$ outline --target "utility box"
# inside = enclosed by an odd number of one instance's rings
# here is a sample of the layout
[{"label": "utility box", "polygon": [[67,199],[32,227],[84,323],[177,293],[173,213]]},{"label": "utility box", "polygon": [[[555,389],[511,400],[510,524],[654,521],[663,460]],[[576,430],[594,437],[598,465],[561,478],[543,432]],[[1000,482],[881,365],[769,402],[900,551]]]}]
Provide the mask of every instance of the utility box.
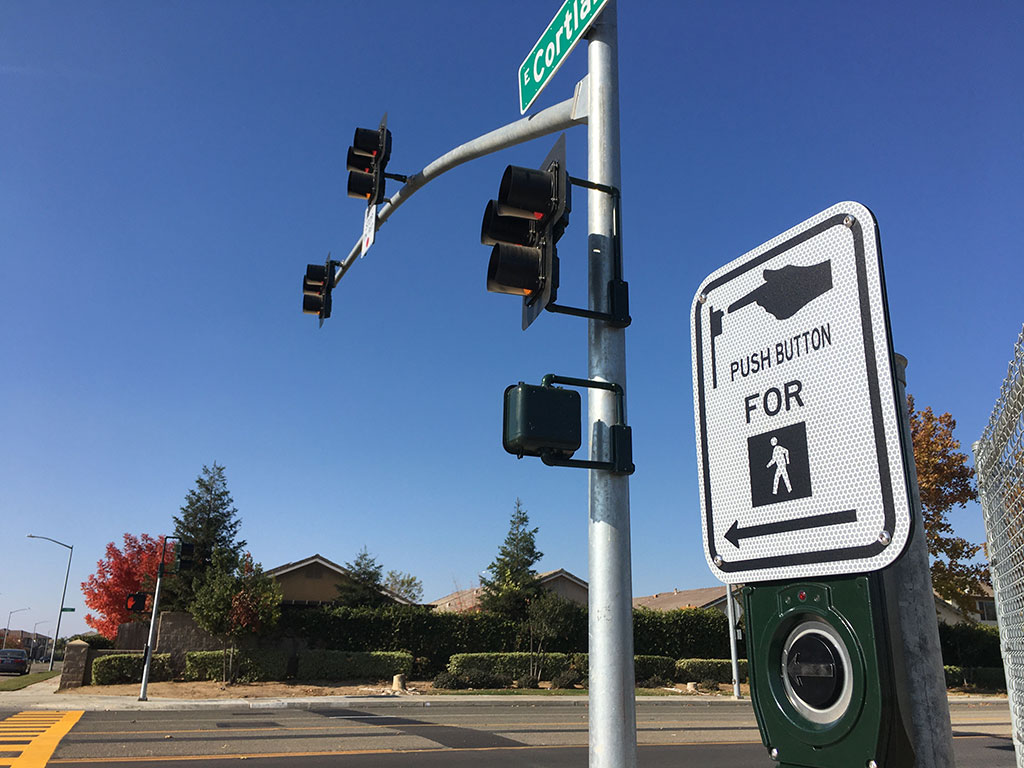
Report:
[{"label": "utility box", "polygon": [[521,382],[506,388],[504,398],[504,414],[503,445],[506,451],[520,457],[549,455],[568,459],[581,445],[581,398],[577,391],[555,387],[530,385]]},{"label": "utility box", "polygon": [[900,678],[894,660],[900,658],[892,646],[880,573],[762,583],[743,588],[752,701],[763,741],[771,756],[783,766],[797,768],[905,768],[914,765],[914,754],[903,724],[895,681]]}]

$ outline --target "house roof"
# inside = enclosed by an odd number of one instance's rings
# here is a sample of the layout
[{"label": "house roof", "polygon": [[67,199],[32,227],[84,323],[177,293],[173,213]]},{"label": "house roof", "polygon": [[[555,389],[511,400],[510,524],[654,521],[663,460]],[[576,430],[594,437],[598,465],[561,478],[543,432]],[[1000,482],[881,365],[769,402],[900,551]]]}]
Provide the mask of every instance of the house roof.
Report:
[{"label": "house roof", "polygon": [[[482,586],[457,591],[428,603],[428,605],[451,608],[457,611],[468,611],[475,610],[479,605],[482,592]],[[584,589],[588,589],[588,583],[563,568],[537,574],[537,578],[539,585],[544,586],[559,578],[568,580]]]},{"label": "house roof", "polygon": [[655,610],[672,610],[682,608],[704,608],[725,600],[726,592],[726,585],[688,590],[681,590],[675,589],[668,592],[656,593],[652,595],[633,598],[632,604],[634,608],[647,608]]},{"label": "house roof", "polygon": [[[264,572],[271,577],[277,577],[316,564],[323,566],[339,575],[351,578],[351,573],[345,568],[333,562],[319,554],[315,554],[302,560],[284,564],[268,570]],[[378,591],[394,601],[404,605],[413,605],[413,602],[383,586],[379,586]]]}]

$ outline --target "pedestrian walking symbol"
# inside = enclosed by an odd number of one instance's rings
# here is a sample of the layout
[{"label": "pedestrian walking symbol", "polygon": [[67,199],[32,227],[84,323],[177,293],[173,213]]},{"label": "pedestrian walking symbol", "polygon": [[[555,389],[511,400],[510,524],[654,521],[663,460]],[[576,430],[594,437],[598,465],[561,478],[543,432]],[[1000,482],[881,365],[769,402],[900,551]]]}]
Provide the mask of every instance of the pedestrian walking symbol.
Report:
[{"label": "pedestrian walking symbol", "polygon": [[773,446],[772,459],[766,466],[770,467],[775,464],[776,467],[773,484],[773,495],[777,495],[780,478],[785,484],[787,492],[792,493],[792,488],[788,473],[789,457],[789,451],[784,447],[778,444],[778,439],[774,435],[771,439],[771,445]]},{"label": "pedestrian walking symbol", "polygon": [[752,506],[757,507],[811,496],[811,481],[805,422],[794,424],[757,435],[748,438],[748,460],[750,476]]}]

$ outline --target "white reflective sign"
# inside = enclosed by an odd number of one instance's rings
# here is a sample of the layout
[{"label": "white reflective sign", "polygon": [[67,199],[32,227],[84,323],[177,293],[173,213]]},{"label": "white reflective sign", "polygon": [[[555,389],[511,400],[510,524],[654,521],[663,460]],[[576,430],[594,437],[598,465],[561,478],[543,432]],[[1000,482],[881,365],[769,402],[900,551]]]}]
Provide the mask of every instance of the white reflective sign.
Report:
[{"label": "white reflective sign", "polygon": [[906,546],[910,521],[876,221],[868,208],[848,201],[832,207],[715,271],[703,282],[692,304],[692,333],[695,421],[705,554],[716,577],[726,584],[876,571],[894,561]]}]

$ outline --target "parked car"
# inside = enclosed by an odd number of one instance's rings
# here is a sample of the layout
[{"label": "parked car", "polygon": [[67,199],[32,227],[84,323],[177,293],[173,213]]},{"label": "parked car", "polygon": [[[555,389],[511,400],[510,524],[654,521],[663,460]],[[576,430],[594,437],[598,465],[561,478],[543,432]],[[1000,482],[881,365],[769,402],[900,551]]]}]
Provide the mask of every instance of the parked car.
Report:
[{"label": "parked car", "polygon": [[26,651],[21,649],[4,649],[0,651],[0,672],[12,672],[20,674],[28,674],[30,663]]}]

